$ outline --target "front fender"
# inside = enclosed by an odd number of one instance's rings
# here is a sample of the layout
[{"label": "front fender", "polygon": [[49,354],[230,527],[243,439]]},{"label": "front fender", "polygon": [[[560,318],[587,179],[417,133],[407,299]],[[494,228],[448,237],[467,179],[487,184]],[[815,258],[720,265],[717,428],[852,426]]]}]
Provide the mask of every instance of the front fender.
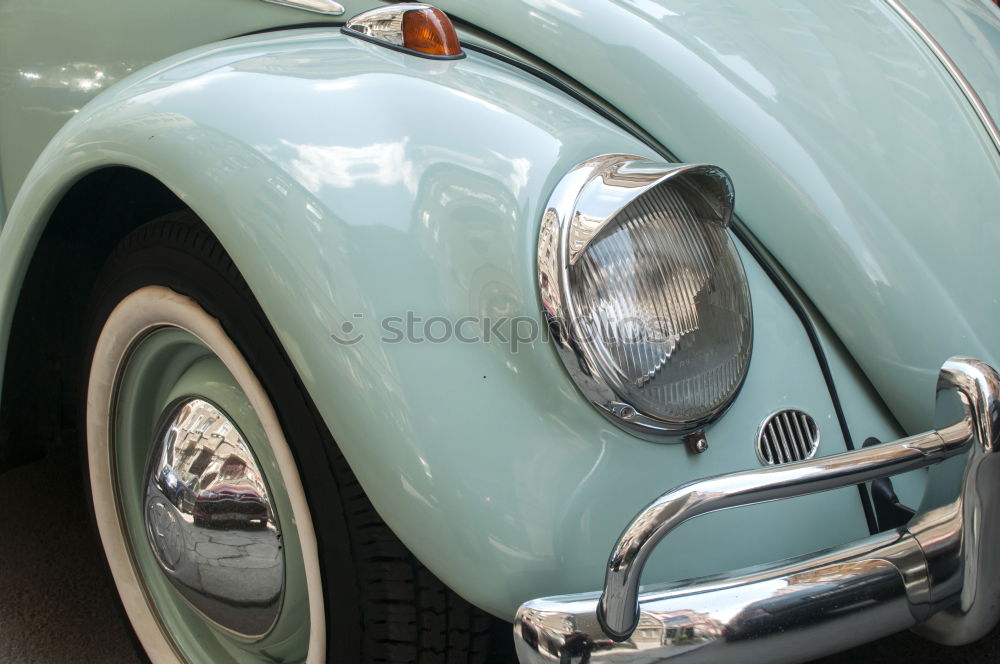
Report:
[{"label": "front fender", "polygon": [[[531,596],[591,590],[601,581],[605,558],[623,523],[664,488],[701,477],[758,465],[752,442],[757,426],[771,411],[791,406],[807,409],[823,427],[823,455],[845,451],[834,408],[810,341],[791,308],[748,253],[741,248],[754,300],[754,358],[742,393],[726,417],[707,430],[710,452],[691,456],[682,445],[657,445],[634,438],[607,422],[578,395],[549,346],[538,338],[513,344],[508,328],[466,323],[461,338],[433,344],[449,321],[521,318],[523,335],[539,325],[534,263],[538,221],[555,181],[574,165],[599,153],[626,152],[655,157],[649,148],[565,95],[514,68],[474,52],[461,61],[435,62],[397,53],[320,28],[242,38],[185,53],[125,79],[96,98],[59,132],[30,173],[11,210],[0,244],[0,306],[8,326],[22,273],[58,196],[89,171],[108,166],[133,166],[161,180],[207,222],[240,268],[336,440],[377,510],[403,542],[440,578],[470,601],[506,619]],[[792,555],[858,538],[867,533],[856,490],[715,515],[683,527],[685,535],[662,547],[647,567],[650,582],[699,575]],[[416,328],[421,339],[396,339],[408,313],[434,323]]]}]

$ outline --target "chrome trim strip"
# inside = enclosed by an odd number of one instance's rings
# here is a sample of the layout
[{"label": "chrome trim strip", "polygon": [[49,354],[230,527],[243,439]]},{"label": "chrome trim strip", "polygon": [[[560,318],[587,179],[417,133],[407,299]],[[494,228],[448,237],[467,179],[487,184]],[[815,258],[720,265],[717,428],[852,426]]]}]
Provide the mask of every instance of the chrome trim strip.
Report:
[{"label": "chrome trim strip", "polygon": [[338,16],[344,14],[346,10],[344,6],[339,3],[332,0],[263,0],[264,2],[291,7],[317,13],[334,16]]},{"label": "chrome trim strip", "polygon": [[951,76],[958,85],[978,116],[997,150],[1000,151],[1000,129],[979,95],[955,62],[947,53],[941,45],[908,9],[903,4],[900,0],[885,0],[886,4],[898,14],[925,43],[948,71]]},{"label": "chrome trim strip", "polygon": [[[1000,374],[975,359],[955,357],[942,366],[937,385],[936,430],[873,447],[805,462],[699,480],[669,491],[637,515],[621,536],[610,558],[604,592],[534,600],[523,605],[515,618],[515,641],[522,664],[549,662],[658,662],[676,658],[680,661],[800,661],[837,651],[917,624],[923,634],[942,643],[963,644],[981,637],[1000,620],[1000,578],[991,567],[1000,551],[1000,453],[1000,395]],[[696,516],[723,509],[843,487],[932,465],[923,504],[907,527],[813,555],[705,579],[677,583],[639,596],[638,588],[642,567],[654,546],[676,526]]]}]

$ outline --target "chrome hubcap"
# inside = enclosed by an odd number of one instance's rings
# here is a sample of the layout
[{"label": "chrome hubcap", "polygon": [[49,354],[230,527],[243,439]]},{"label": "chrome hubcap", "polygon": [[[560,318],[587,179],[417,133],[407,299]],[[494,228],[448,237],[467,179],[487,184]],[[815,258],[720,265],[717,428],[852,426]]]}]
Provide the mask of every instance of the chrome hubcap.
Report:
[{"label": "chrome hubcap", "polygon": [[264,636],[271,628],[279,615],[284,590],[285,566],[280,526],[275,516],[262,469],[235,423],[221,410],[202,398],[184,398],[168,407],[156,437],[148,472],[144,512],[146,535],[162,573],[191,606],[209,620],[238,635],[249,638]]}]

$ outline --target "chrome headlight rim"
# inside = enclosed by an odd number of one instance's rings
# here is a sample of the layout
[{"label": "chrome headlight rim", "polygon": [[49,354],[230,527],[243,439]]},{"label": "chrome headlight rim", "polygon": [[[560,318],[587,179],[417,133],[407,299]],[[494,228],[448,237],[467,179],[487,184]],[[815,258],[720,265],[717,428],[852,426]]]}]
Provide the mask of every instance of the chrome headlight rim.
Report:
[{"label": "chrome headlight rim", "polygon": [[[747,294],[746,302],[748,319],[747,355],[736,384],[728,395],[696,418],[672,418],[645,409],[622,395],[626,392],[611,373],[602,369],[595,344],[590,344],[572,329],[579,312],[571,292],[571,268],[589,247],[625,208],[648,192],[677,179],[693,180],[716,222],[728,229],[733,215],[734,191],[729,175],[722,168],[708,164],[687,164],[659,162],[632,154],[606,154],[589,159],[570,170],[557,184],[546,206],[541,225],[537,253],[537,275],[542,311],[557,353],[575,385],[600,413],[619,426],[645,439],[663,443],[680,442],[680,436],[700,431],[723,415],[733,404],[746,380],[753,347],[752,305],[742,260],[737,251],[733,250]],[[735,246],[732,236],[727,240]]]}]

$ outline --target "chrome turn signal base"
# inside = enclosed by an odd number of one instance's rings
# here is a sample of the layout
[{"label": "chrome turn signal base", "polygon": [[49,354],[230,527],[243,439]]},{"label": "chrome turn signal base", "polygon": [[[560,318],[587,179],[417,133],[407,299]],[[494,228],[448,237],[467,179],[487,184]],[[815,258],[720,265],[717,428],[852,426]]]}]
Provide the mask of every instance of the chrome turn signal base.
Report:
[{"label": "chrome turn signal base", "polygon": [[[941,369],[937,384],[936,430],[874,447],[792,464],[699,480],[666,492],[638,514],[620,537],[610,556],[603,592],[539,599],[524,604],[515,615],[515,646],[522,664],[549,662],[744,662],[796,662],[817,658],[912,626],[932,640],[954,645],[971,642],[987,633],[1000,619],[1000,577],[993,568],[1000,557],[1000,456],[993,453],[1000,448],[1000,375],[988,365],[970,358],[951,358]],[[720,510],[836,489],[933,465],[922,505],[908,526],[834,549],[765,566],[668,586],[639,595],[642,568],[653,549],[669,532],[690,518]]]},{"label": "chrome turn signal base", "polygon": [[421,3],[402,2],[369,10],[349,19],[342,29],[343,34],[374,43],[383,47],[425,58],[443,60],[461,59],[465,57],[455,28],[448,16],[435,7]]}]

